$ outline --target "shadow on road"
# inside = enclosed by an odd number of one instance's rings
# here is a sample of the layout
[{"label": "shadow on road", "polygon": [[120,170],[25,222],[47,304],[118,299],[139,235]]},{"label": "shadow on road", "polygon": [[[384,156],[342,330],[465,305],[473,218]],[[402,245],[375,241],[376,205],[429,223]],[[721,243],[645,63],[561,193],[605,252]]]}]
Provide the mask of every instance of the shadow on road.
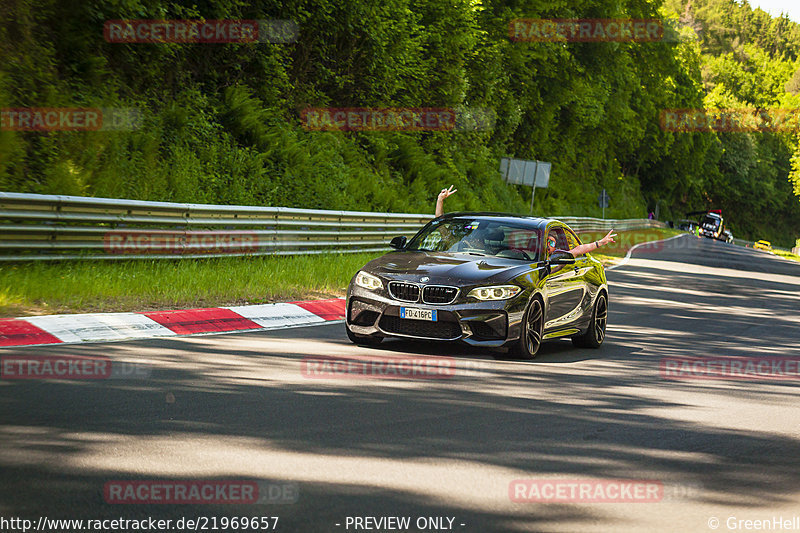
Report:
[{"label": "shadow on road", "polygon": [[[278,507],[114,506],[103,503],[102,488],[107,480],[154,478],[110,463],[100,469],[82,468],[82,460],[98,448],[112,451],[125,436],[146,441],[151,438],[250,439],[256,452],[261,447],[297,455],[408,461],[454,461],[509,471],[507,482],[483,487],[487,500],[507,501],[508,481],[521,477],[653,479],[699,485],[698,501],[740,508],[787,503],[800,488],[800,441],[783,433],[742,429],[713,416],[691,420],[673,415],[678,410],[693,410],[697,395],[716,395],[735,403],[767,398],[778,404],[797,404],[797,382],[672,381],[660,376],[661,357],[800,356],[797,345],[798,286],[786,283],[638,268],[611,272],[610,326],[606,344],[600,350],[575,350],[568,341],[548,342],[534,362],[513,361],[469,347],[400,341],[386,342],[386,351],[351,347],[341,324],[230,336],[151,340],[125,344],[126,352],[118,354],[119,343],[39,348],[37,354],[111,355],[131,360],[141,353],[155,369],[149,379],[124,381],[0,381],[1,438],[0,511],[1,515],[75,517],[76,508],[95,517],[280,514],[289,531],[315,531],[342,518],[341,509],[359,510],[363,516],[381,508],[394,514],[456,516],[482,531],[541,530],[560,521],[603,523],[605,515],[592,506],[518,505],[512,510],[468,511],[416,492],[380,484],[334,483],[322,476],[301,482],[301,504]],[[453,357],[482,362],[479,373],[447,380],[408,381],[355,379],[304,380],[300,368],[304,356],[327,354],[406,354]],[[309,341],[317,351],[298,348]]]}]

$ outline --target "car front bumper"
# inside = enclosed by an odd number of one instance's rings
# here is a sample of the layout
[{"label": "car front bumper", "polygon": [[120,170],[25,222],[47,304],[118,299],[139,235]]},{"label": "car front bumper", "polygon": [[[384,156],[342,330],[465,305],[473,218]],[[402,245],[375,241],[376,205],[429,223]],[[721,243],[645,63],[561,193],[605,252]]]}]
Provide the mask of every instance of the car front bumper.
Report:
[{"label": "car front bumper", "polygon": [[[475,346],[497,348],[513,342],[519,338],[521,321],[527,304],[527,291],[523,292],[509,300],[464,302],[460,295],[454,303],[438,305],[397,301],[386,294],[367,290],[351,284],[347,296],[346,325],[353,333],[364,335],[374,335],[442,341],[458,341]],[[400,318],[400,307],[408,307],[435,310],[437,314],[437,321],[413,320]]]}]

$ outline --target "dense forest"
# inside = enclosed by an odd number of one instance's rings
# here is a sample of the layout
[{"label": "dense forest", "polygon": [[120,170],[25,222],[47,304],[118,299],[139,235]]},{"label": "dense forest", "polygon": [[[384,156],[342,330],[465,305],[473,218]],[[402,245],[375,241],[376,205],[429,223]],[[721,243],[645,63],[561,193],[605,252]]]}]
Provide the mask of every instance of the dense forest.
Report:
[{"label": "dense forest", "polygon": [[[612,198],[606,217],[641,217],[656,209],[663,220],[683,218],[684,212],[720,207],[737,237],[770,239],[776,244],[789,247],[800,234],[800,147],[797,131],[669,131],[659,121],[665,109],[800,109],[800,25],[732,0],[362,0],[6,0],[0,3],[0,108],[136,108],[139,124],[134,130],[37,132],[0,129],[0,190],[191,202],[431,213],[437,191],[452,183],[460,192],[448,200],[448,209],[495,210],[527,213],[531,189],[503,183],[498,160],[504,156],[552,162],[549,188],[536,190],[535,214],[601,216],[596,197],[604,187]],[[291,42],[193,43],[118,43],[104,37],[105,21],[125,19],[200,19],[293,20],[298,34]],[[492,127],[449,130],[347,132],[310,130],[302,124],[303,110],[322,107],[349,108],[411,107],[492,110]],[[675,37],[654,42],[526,42],[510,38],[509,22],[518,19],[660,19]]]}]

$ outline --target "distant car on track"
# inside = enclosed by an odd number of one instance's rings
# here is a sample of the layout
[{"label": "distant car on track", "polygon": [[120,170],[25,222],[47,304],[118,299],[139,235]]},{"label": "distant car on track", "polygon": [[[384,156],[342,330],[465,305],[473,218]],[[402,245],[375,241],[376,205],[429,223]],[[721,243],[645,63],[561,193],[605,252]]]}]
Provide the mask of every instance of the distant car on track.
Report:
[{"label": "distant car on track", "polygon": [[679,230],[691,232],[693,233],[695,229],[699,225],[697,221],[686,219],[682,219],[677,222],[677,227]]},{"label": "distant car on track", "polygon": [[734,239],[731,230],[727,229],[726,228],[723,232],[721,241],[722,240],[727,243],[732,243]]},{"label": "distant car on track", "polygon": [[[432,220],[409,241],[404,237],[395,237],[391,244],[396,250],[366,264],[352,279],[347,292],[345,327],[350,340],[359,345],[376,345],[386,336],[441,341],[457,341],[475,346],[510,349],[511,353],[523,358],[534,358],[543,340],[569,337],[576,346],[597,348],[603,343],[607,323],[608,287],[602,263],[587,254],[576,259],[567,251],[581,244],[576,234],[565,224],[557,220],[492,213],[451,213]],[[556,236],[556,249],[549,257],[545,236]]]},{"label": "distant car on track", "polygon": [[724,221],[720,213],[715,211],[710,211],[704,215],[700,222],[700,235],[704,237],[719,240],[726,240],[723,236],[724,226]]},{"label": "distant car on track", "polygon": [[772,252],[772,248],[771,243],[770,241],[762,240],[758,240],[760,241],[756,241],[753,245],[753,249],[757,249]]}]

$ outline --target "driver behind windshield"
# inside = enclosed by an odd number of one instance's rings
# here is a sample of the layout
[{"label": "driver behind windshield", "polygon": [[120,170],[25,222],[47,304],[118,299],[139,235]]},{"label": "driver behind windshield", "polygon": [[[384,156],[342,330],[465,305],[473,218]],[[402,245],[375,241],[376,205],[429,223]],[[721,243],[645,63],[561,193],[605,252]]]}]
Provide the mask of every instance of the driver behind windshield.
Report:
[{"label": "driver behind windshield", "polygon": [[[497,250],[487,241],[492,240],[502,240],[502,231],[499,235],[492,235],[501,230],[489,229],[480,225],[477,229],[474,229],[456,245],[459,251],[466,251],[473,250],[493,255]],[[466,227],[470,230],[470,225]]]}]

